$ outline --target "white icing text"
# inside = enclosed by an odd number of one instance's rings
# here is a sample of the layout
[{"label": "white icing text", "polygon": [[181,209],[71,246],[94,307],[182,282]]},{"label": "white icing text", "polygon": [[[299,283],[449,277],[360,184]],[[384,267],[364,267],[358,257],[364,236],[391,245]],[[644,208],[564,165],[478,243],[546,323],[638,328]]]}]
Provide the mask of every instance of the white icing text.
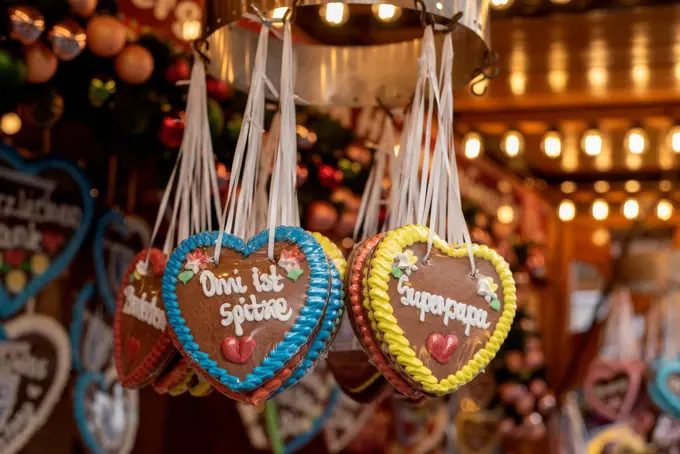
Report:
[{"label": "white icing text", "polygon": [[157,296],[153,296],[150,301],[147,301],[147,293],[142,293],[141,298],[136,295],[133,285],[129,285],[124,289],[125,301],[123,309],[123,313],[134,317],[141,321],[146,323],[159,330],[163,331],[167,324],[166,317],[164,311],[157,306]]}]

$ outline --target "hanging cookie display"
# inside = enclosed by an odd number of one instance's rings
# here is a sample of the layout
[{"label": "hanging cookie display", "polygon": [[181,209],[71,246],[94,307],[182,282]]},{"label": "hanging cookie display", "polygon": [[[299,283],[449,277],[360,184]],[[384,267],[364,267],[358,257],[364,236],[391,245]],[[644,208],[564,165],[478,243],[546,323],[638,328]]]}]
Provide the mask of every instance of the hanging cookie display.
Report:
[{"label": "hanging cookie display", "polygon": [[62,325],[51,317],[35,314],[25,314],[16,317],[0,326],[0,405],[0,451],[4,454],[14,454],[20,452],[30,439],[46,422],[61,397],[69,376],[71,365],[71,359],[68,336]]},{"label": "hanging cookie display", "polygon": [[127,454],[131,452],[136,438],[139,418],[139,398],[137,390],[124,389],[118,380],[115,369],[110,367],[105,373],[97,372],[86,372],[78,376],[75,384],[73,400],[75,420],[81,440],[89,452],[93,454]]},{"label": "hanging cookie display", "polygon": [[588,366],[583,386],[587,405],[597,415],[610,421],[619,421],[628,417],[637,401],[646,367],[641,359],[641,351],[637,342],[631,334],[633,330],[633,311],[630,293],[626,290],[620,289],[613,293],[610,312],[606,327],[604,340],[599,357]]},{"label": "hanging cookie display", "polygon": [[92,219],[93,207],[89,184],[76,166],[65,161],[49,157],[31,161],[26,161],[7,145],[0,144],[0,195],[5,200],[0,215],[0,318],[8,318],[18,312],[30,299],[35,297],[49,282],[59,276],[69,263],[82,244]]}]

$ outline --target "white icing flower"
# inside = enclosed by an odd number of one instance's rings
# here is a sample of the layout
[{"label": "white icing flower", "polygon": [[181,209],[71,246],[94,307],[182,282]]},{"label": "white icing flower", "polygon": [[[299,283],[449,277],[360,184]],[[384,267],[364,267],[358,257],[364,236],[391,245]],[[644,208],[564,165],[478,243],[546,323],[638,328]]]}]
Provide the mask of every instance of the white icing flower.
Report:
[{"label": "white icing flower", "polygon": [[139,261],[138,261],[135,267],[135,272],[138,276],[139,277],[147,276],[148,271],[148,267],[146,262],[141,260]]},{"label": "white icing flower", "polygon": [[413,254],[412,250],[406,250],[396,256],[397,266],[400,269],[406,274],[407,274],[409,277],[412,271],[417,271],[418,267],[414,264],[417,262],[417,257]]},{"label": "white icing flower", "polygon": [[483,297],[486,303],[491,305],[493,309],[498,311],[500,308],[500,303],[497,296],[495,292],[498,288],[498,286],[491,277],[481,275],[477,280],[477,295]]}]

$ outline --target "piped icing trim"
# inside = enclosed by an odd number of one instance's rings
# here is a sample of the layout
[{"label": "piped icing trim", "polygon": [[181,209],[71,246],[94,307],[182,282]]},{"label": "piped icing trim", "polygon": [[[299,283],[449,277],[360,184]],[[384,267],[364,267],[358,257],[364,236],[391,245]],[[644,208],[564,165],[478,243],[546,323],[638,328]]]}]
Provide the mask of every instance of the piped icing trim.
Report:
[{"label": "piped icing trim", "polygon": [[32,278],[18,294],[11,296],[5,287],[3,282],[0,282],[0,319],[11,317],[21,310],[30,298],[34,297],[51,281],[57,278],[69,264],[74,256],[79,250],[86,236],[94,214],[94,203],[90,193],[90,186],[84,174],[74,165],[69,162],[51,157],[43,158],[33,161],[26,161],[13,149],[7,145],[0,143],[0,160],[5,160],[16,170],[37,176],[42,170],[53,169],[61,170],[68,174],[78,187],[82,203],[82,216],[79,227],[75,229],[68,243],[60,253],[56,255],[50,266],[41,274]]},{"label": "piped icing trim", "polygon": [[[372,332],[370,322],[373,318],[368,291],[368,287],[365,283],[369,255],[382,239],[383,234],[378,234],[361,243],[351,266],[352,270],[349,276],[349,298],[355,322],[359,327],[361,333],[360,340],[368,352],[375,366],[396,390],[412,399],[419,399],[423,395],[415,389],[394,370],[390,366],[388,361],[382,351],[380,346],[372,336],[380,332]],[[362,286],[364,280],[363,292],[361,292]]]},{"label": "piped icing trim", "polygon": [[[409,225],[387,233],[378,246],[371,263],[370,275],[368,280],[371,306],[375,319],[373,328],[382,333],[385,346],[407,375],[420,384],[426,392],[441,394],[450,393],[471,380],[491,361],[504,341],[511,327],[516,309],[516,289],[509,266],[502,256],[485,246],[472,244],[473,256],[489,261],[494,267],[500,278],[504,299],[503,311],[492,334],[484,346],[457,372],[439,380],[422,362],[410,344],[394,315],[387,291],[395,258],[402,253],[404,248],[419,242],[428,242],[428,228],[421,225]],[[435,235],[432,246],[450,257],[457,258],[466,258],[469,252],[465,246],[452,247]]]},{"label": "piped icing trim", "polygon": [[326,351],[339,328],[343,313],[343,288],[341,275],[335,263],[340,263],[341,269],[346,269],[346,263],[339,248],[327,238],[317,233],[311,234],[321,244],[328,258],[328,265],[330,269],[331,277],[330,295],[321,328],[311,345],[308,353],[302,363],[273,395],[277,395],[293,386],[308,373],[322,353]]},{"label": "piped icing trim", "polygon": [[72,318],[69,327],[69,335],[71,346],[71,361],[73,369],[77,371],[81,371],[81,362],[80,357],[81,353],[80,348],[80,342],[82,334],[85,307],[87,303],[94,295],[95,291],[95,287],[94,283],[87,283],[77,294],[74,306],[72,312]]},{"label": "piped icing trim", "polygon": [[[137,254],[129,266],[123,278],[116,302],[113,327],[114,337],[114,358],[120,382],[124,387],[142,387],[146,385],[160,374],[164,365],[170,360],[175,352],[167,327],[143,361],[131,372],[127,375],[123,374],[124,367],[122,354],[124,346],[121,336],[121,323],[125,301],[124,289],[129,285],[130,276],[137,271],[138,262],[146,260],[147,249]],[[149,250],[149,273],[159,276],[163,275],[167,259],[161,250],[153,248]]]},{"label": "piped icing trim", "polygon": [[[194,340],[179,307],[176,294],[178,276],[184,269],[183,263],[187,255],[198,248],[214,246],[220,232],[206,232],[197,234],[186,239],[176,248],[169,258],[163,278],[162,291],[168,321],[179,347],[204,371],[232,391],[251,391],[275,376],[278,371],[283,368],[290,359],[297,354],[315,332],[324,313],[329,294],[330,271],[324,252],[316,239],[299,227],[290,227],[280,226],[275,228],[275,240],[296,243],[307,258],[310,270],[310,278],[306,301],[290,331],[285,334],[284,339],[275,346],[257,367],[242,380],[231,374],[208,356]],[[223,235],[222,246],[243,254],[244,258],[267,245],[269,232],[265,230],[246,242],[236,236],[227,234]]]}]

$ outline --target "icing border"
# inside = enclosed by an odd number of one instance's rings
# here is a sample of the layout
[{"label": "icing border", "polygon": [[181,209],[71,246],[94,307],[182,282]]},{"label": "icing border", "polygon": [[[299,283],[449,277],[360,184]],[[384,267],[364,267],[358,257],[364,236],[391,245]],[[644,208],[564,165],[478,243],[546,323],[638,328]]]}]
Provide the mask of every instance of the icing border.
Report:
[{"label": "icing border", "polygon": [[80,191],[82,203],[82,215],[80,226],[74,230],[72,236],[62,251],[54,257],[54,260],[44,273],[29,280],[21,292],[11,297],[5,289],[4,283],[0,282],[0,318],[9,318],[17,313],[26,303],[30,298],[34,297],[51,281],[57,278],[69,264],[80,248],[87,234],[94,212],[94,202],[90,194],[90,185],[87,179],[77,166],[67,161],[51,157],[41,158],[33,160],[25,160],[13,149],[7,145],[0,143],[0,160],[4,159],[12,167],[20,171],[35,175],[46,169],[55,169],[63,171],[71,177]]},{"label": "icing border", "polygon": [[[284,339],[271,350],[258,366],[242,380],[218,365],[194,340],[179,307],[176,294],[177,276],[181,271],[186,255],[198,248],[214,246],[219,235],[217,231],[199,233],[184,240],[173,252],[168,260],[162,282],[162,293],[169,324],[172,333],[182,351],[201,369],[232,391],[251,391],[274,376],[307,343],[321,322],[329,295],[330,269],[324,252],[321,246],[313,236],[298,227],[277,226],[275,230],[275,240],[295,243],[299,245],[309,264],[310,271],[309,286],[305,303],[290,330],[285,333]],[[236,236],[228,234],[223,235],[222,246],[243,254],[244,258],[267,245],[270,231],[265,230],[246,242]]]},{"label": "icing border", "polygon": [[[165,363],[171,360],[175,351],[172,345],[172,341],[168,333],[168,328],[161,334],[152,349],[138,366],[126,376],[122,375],[123,370],[122,349],[124,348],[120,336],[120,327],[125,299],[123,291],[129,282],[129,276],[135,271],[138,261],[145,260],[147,248],[137,254],[128,268],[124,276],[117,296],[113,323],[114,349],[114,359],[120,382],[126,387],[143,387],[160,374]],[[166,258],[162,251],[151,247],[149,254],[149,270],[158,277],[163,275],[158,266],[166,267]],[[158,369],[156,374],[151,373]]]},{"label": "icing border", "polygon": [[87,304],[95,294],[95,284],[91,282],[87,283],[78,291],[72,311],[72,318],[69,327],[69,334],[72,368],[79,372],[81,371],[80,350],[80,343],[84,318],[84,311]]},{"label": "icing border", "polygon": [[[368,280],[371,307],[375,318],[374,329],[382,333],[384,346],[403,369],[405,374],[421,385],[424,391],[436,394],[445,394],[454,391],[474,378],[476,374],[490,363],[507,336],[516,312],[516,290],[514,280],[508,264],[497,252],[485,246],[472,244],[473,255],[491,262],[499,276],[504,295],[503,311],[490,337],[484,346],[459,370],[445,378],[439,379],[425,366],[414,351],[394,315],[387,291],[389,284],[391,267],[396,255],[402,252],[404,248],[418,242],[428,242],[429,229],[421,225],[408,225],[387,233],[379,244],[372,260],[370,274]],[[466,246],[452,247],[435,235],[432,246],[452,258],[467,258],[468,252]]]}]

